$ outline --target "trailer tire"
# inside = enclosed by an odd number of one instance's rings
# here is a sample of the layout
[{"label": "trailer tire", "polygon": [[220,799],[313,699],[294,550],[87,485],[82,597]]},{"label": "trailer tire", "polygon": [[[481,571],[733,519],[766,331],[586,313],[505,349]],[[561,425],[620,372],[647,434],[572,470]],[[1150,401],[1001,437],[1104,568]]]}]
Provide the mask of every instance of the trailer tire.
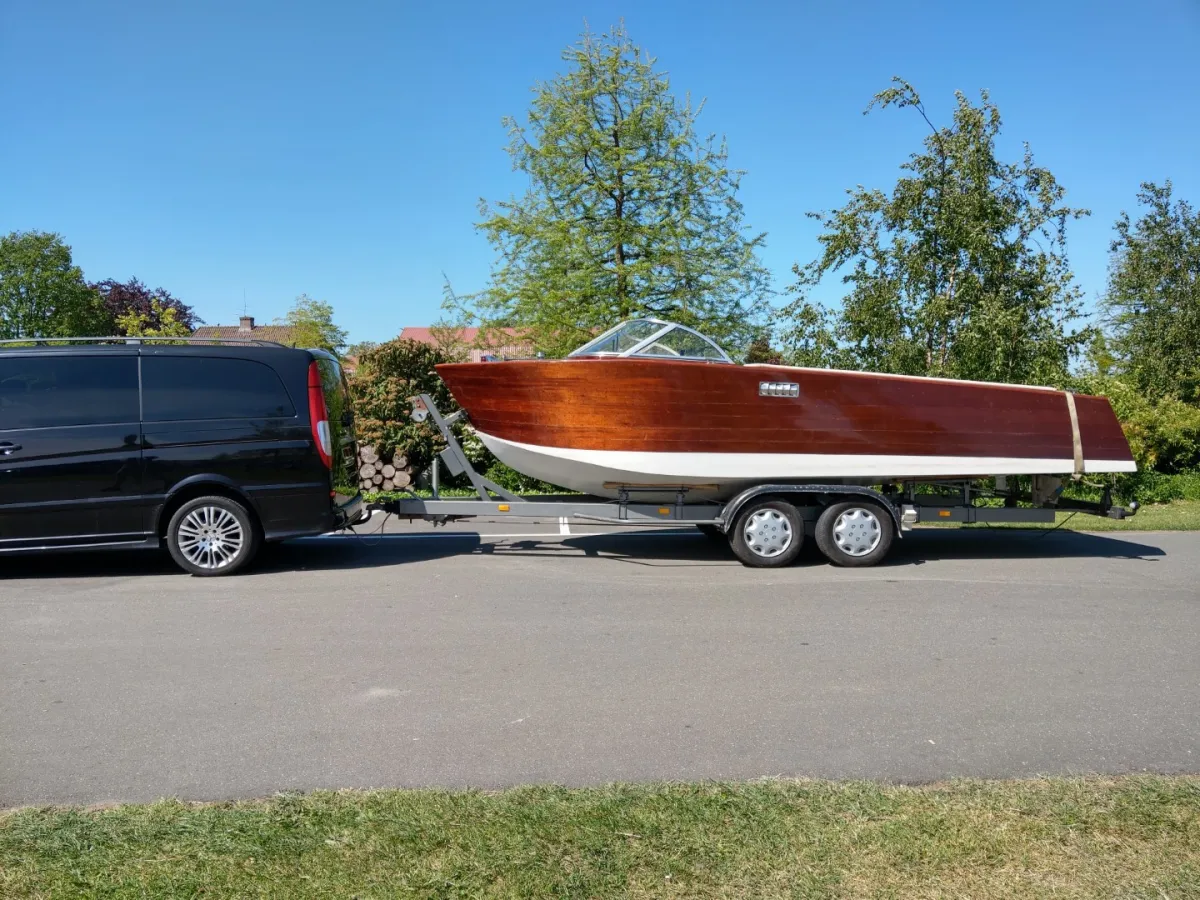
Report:
[{"label": "trailer tire", "polygon": [[208,577],[231,575],[243,570],[255,556],[261,543],[260,531],[250,511],[242,504],[226,496],[212,495],[196,498],[183,504],[173,515],[167,528],[166,543],[171,556],[178,566],[193,576]]},{"label": "trailer tire", "polygon": [[877,503],[859,498],[835,503],[826,508],[819,518],[815,528],[816,543],[823,554],[832,564],[843,567],[865,567],[875,565],[887,555],[896,534],[892,516]]},{"label": "trailer tire", "polygon": [[804,537],[804,524],[797,510],[791,503],[775,498],[750,502],[738,516],[733,528],[727,534],[733,552],[744,565],[752,567],[776,568],[788,565],[794,561],[801,549]]}]

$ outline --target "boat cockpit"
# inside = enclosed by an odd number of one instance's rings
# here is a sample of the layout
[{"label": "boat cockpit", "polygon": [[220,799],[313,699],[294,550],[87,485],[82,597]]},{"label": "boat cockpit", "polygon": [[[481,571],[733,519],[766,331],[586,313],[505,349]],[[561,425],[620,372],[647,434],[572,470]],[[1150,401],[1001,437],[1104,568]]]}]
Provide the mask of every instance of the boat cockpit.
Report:
[{"label": "boat cockpit", "polygon": [[623,322],[569,354],[568,358],[590,357],[611,358],[646,358],[694,360],[721,363],[733,363],[727,354],[714,342],[692,329],[682,325],[651,318],[640,318]]}]

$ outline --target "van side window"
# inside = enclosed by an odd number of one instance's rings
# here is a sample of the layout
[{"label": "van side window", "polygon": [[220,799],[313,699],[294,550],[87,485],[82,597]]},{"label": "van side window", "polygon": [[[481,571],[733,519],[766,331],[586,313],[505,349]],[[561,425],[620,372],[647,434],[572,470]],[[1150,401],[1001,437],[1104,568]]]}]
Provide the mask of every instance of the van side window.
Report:
[{"label": "van side window", "polygon": [[245,419],[293,417],[296,412],[290,397],[275,371],[267,365],[251,360],[211,357],[172,356],[168,357],[143,356],[142,361],[142,385],[143,421],[150,422],[219,419]]},{"label": "van side window", "polygon": [[136,424],[139,419],[138,383],[138,359],[134,356],[29,356],[15,355],[0,358],[0,430],[110,424]]}]

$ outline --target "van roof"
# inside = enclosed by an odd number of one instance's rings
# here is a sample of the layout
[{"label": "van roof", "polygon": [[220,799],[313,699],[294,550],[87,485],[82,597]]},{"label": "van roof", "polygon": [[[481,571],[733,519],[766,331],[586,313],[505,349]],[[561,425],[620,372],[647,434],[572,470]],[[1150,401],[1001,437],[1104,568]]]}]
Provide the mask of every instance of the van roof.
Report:
[{"label": "van roof", "polygon": [[161,355],[165,354],[226,356],[238,354],[271,355],[302,353],[312,356],[325,353],[323,351],[292,348],[270,341],[242,340],[141,339],[112,338],[108,339],[63,340],[41,339],[37,341],[19,340],[0,341],[0,356],[27,355],[92,355],[109,353]]}]

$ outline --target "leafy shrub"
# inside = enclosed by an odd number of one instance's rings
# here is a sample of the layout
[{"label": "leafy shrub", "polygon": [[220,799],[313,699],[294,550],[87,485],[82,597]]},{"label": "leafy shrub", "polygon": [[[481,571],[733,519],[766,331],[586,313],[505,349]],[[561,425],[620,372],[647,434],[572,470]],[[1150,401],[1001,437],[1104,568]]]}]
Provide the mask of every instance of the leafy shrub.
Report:
[{"label": "leafy shrub", "polygon": [[432,420],[419,423],[412,420],[409,398],[421,393],[429,394],[445,414],[457,408],[448,390],[434,369],[437,364],[450,361],[445,352],[437,347],[415,341],[396,339],[365,351],[360,356],[358,369],[349,380],[354,401],[357,435],[360,442],[374,447],[386,457],[398,452],[407,457],[414,472],[420,472],[429,467],[434,457],[445,445]]},{"label": "leafy shrub", "polygon": [[[1144,469],[1136,473],[1116,475],[1113,496],[1120,504],[1135,500],[1142,504],[1165,503],[1177,500],[1200,500],[1200,472],[1167,474]],[[1067,482],[1063,495],[1076,499],[1096,501],[1100,499],[1102,492],[1093,476],[1086,476],[1089,480],[1082,482]]]},{"label": "leafy shrub", "polygon": [[1116,494],[1126,500],[1135,499],[1142,503],[1164,503],[1176,500],[1200,500],[1200,472],[1168,474],[1146,470],[1128,475],[1122,475],[1117,479]]}]

